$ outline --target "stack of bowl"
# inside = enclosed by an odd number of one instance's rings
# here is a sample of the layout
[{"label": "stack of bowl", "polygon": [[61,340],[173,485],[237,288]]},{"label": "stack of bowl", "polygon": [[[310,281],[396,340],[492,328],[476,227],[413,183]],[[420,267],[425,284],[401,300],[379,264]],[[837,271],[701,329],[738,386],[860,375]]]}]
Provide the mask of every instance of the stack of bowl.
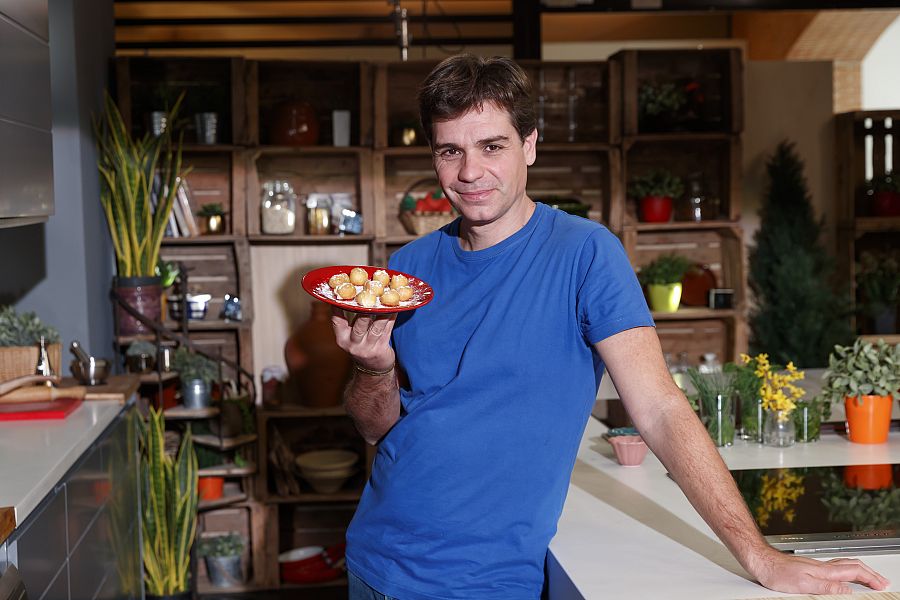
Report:
[{"label": "stack of bowl", "polygon": [[336,493],[356,471],[355,463],[358,459],[358,455],[352,451],[333,449],[307,452],[301,454],[296,458],[296,462],[304,479],[319,493]]}]

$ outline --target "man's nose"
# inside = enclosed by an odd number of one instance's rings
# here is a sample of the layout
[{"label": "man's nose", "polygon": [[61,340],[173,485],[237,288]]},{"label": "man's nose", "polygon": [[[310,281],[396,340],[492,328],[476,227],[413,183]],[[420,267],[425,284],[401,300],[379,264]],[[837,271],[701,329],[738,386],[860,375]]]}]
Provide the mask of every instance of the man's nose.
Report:
[{"label": "man's nose", "polygon": [[466,153],[462,158],[462,161],[458,175],[459,180],[462,181],[469,182],[476,181],[481,178],[484,172],[483,166],[478,155]]}]

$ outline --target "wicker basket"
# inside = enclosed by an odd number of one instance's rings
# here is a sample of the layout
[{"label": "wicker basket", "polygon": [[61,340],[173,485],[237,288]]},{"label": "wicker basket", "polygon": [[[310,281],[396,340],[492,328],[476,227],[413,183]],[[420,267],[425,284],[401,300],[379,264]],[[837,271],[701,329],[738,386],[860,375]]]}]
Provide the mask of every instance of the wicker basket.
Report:
[{"label": "wicker basket", "polygon": [[422,235],[436,230],[453,221],[456,217],[455,213],[449,212],[429,212],[405,211],[400,213],[400,220],[406,229],[408,233],[415,235]]},{"label": "wicker basket", "polygon": [[[21,347],[0,347],[0,383],[19,377],[34,374],[39,352],[39,345]],[[47,345],[48,355],[52,369],[58,374],[62,374],[61,355],[61,345],[57,343]]]}]

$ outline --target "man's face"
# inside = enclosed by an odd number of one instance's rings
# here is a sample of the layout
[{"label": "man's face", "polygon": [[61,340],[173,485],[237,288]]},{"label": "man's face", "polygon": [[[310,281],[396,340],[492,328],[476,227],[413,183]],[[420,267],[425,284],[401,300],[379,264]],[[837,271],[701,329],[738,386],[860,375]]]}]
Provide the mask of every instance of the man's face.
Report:
[{"label": "man's face", "polygon": [[525,199],[527,167],[534,162],[537,131],[533,132],[522,142],[506,111],[488,103],[480,110],[474,109],[453,120],[433,122],[433,163],[441,185],[449,200],[470,225],[483,225],[503,221],[510,211]]}]

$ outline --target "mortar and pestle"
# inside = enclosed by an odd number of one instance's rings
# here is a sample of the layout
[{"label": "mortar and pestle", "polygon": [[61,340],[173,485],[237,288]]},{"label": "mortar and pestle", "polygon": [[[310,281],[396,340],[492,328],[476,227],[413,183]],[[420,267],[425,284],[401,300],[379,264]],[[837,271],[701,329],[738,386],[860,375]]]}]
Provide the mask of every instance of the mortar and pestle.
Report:
[{"label": "mortar and pestle", "polygon": [[77,358],[70,363],[70,369],[74,377],[82,384],[92,386],[104,384],[109,374],[110,366],[109,361],[102,359],[97,359],[87,353],[78,341],[72,341],[70,350]]}]

